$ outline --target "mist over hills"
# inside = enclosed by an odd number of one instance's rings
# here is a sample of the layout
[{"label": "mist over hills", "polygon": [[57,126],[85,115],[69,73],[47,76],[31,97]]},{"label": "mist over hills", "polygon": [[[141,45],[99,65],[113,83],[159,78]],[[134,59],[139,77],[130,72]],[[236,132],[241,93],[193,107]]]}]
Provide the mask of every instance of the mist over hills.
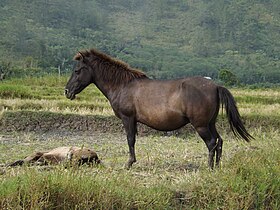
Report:
[{"label": "mist over hills", "polygon": [[260,83],[280,83],[280,0],[258,0],[254,1],[244,0],[214,0],[210,1],[202,0],[138,0],[83,0],[79,1],[69,0],[0,0],[0,66],[3,71],[10,71],[12,75],[47,72],[56,72],[58,67],[62,72],[71,71],[73,62],[72,58],[77,51],[82,49],[95,48],[128,63],[133,67],[141,69],[153,78],[173,78],[196,75],[209,76],[215,79],[221,77],[221,71],[231,72],[238,82],[247,84]]}]

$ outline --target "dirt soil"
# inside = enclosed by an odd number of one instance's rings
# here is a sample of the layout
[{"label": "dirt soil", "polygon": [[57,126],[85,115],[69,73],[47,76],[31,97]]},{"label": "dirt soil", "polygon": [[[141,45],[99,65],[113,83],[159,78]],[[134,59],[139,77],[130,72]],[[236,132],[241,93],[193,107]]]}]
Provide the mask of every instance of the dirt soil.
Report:
[{"label": "dirt soil", "polygon": [[[124,133],[124,129],[121,120],[114,116],[87,115],[64,114],[58,113],[39,111],[41,112],[25,111],[8,111],[3,113],[0,119],[0,133],[19,132],[23,131],[28,132],[51,132],[58,133],[56,132],[90,131],[88,132],[95,131],[106,133]],[[150,128],[144,125],[139,123],[138,126],[138,135],[156,134],[163,135],[180,134],[183,132],[193,132],[193,129],[190,127],[184,127],[183,129],[172,132],[160,132]]]}]

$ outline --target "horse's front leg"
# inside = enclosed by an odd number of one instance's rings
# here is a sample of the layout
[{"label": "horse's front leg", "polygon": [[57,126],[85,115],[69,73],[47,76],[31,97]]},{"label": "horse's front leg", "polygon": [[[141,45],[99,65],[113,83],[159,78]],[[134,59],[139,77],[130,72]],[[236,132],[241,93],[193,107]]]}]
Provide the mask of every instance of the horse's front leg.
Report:
[{"label": "horse's front leg", "polygon": [[133,135],[127,135],[127,139],[129,148],[129,151],[130,155],[127,163],[127,167],[129,168],[133,165],[132,164],[136,162],[135,147],[135,140],[136,142],[135,134]]},{"label": "horse's front leg", "polygon": [[130,168],[135,161],[136,163],[135,148],[136,137],[137,129],[137,123],[134,117],[126,117],[122,118],[124,126],[126,131],[127,137],[127,139],[129,150],[130,155],[127,163],[127,167]]}]

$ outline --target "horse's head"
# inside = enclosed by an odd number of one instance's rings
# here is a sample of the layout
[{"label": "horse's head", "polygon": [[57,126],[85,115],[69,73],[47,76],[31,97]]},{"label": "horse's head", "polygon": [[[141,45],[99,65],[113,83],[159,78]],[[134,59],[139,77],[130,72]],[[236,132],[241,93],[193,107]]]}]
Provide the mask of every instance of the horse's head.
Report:
[{"label": "horse's head", "polygon": [[73,162],[73,161],[77,163],[79,164],[77,165],[89,164],[94,163],[94,162],[98,164],[100,163],[100,161],[97,155],[93,150],[86,148],[81,148],[81,149],[70,151],[70,155],[69,153],[68,158],[69,159]]},{"label": "horse's head", "polygon": [[75,66],[72,74],[66,85],[65,90],[65,94],[67,98],[72,100],[75,99],[75,95],[79,93],[91,83],[92,83],[92,75],[91,66],[89,60],[89,58],[84,54],[80,52],[73,58],[77,61],[77,62],[76,66]]}]

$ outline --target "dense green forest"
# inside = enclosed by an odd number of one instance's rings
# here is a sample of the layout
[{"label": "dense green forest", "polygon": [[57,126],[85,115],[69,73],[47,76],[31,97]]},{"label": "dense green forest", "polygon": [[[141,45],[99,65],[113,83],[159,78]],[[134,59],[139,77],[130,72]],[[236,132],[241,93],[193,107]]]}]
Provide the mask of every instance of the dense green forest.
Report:
[{"label": "dense green forest", "polygon": [[78,50],[91,48],[93,47],[120,59],[145,72],[151,77],[163,79],[197,75],[207,76],[233,84],[280,83],[280,0],[211,0],[105,0],[0,0],[0,70],[5,73],[7,77],[15,77],[25,75],[39,75],[45,73],[66,73],[72,70],[73,63],[72,58]]}]

